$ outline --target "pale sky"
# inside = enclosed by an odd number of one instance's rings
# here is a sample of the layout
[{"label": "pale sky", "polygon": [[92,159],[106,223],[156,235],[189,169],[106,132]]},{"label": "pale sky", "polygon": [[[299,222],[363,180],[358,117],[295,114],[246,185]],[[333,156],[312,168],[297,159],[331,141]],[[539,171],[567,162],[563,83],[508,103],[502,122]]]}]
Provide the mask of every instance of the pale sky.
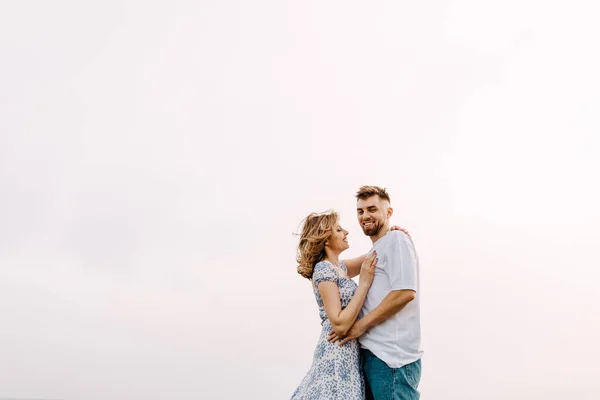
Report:
[{"label": "pale sky", "polygon": [[307,213],[336,208],[351,236],[346,258],[366,252],[371,245],[356,222],[354,192],[364,183],[388,187],[395,212],[392,222],[410,230],[421,258],[423,356],[422,397],[427,400],[597,400],[600,396],[599,366],[600,352],[600,184],[600,67],[598,5],[591,1],[424,1],[129,1],[5,1],[0,7],[0,397],[78,400],[288,399],[309,368],[321,326],[310,284],[296,273],[294,233]]}]

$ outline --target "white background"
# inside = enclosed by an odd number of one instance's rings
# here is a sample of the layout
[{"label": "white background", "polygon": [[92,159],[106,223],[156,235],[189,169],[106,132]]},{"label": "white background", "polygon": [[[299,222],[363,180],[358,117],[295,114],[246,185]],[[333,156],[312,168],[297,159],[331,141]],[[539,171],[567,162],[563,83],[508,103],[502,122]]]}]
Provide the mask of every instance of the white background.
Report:
[{"label": "white background", "polygon": [[383,1],[129,1],[60,1],[2,2],[0,15],[0,396],[61,398],[66,400],[241,399],[288,399],[309,368],[320,327],[310,284],[295,272],[295,231],[308,212],[336,208],[351,236],[348,257],[367,251],[370,243],[356,223],[353,194],[363,183],[387,186],[396,212],[392,222],[409,228],[421,257],[424,400],[599,399],[598,361],[600,356],[599,151],[600,70],[598,8],[593,1],[413,2]]}]

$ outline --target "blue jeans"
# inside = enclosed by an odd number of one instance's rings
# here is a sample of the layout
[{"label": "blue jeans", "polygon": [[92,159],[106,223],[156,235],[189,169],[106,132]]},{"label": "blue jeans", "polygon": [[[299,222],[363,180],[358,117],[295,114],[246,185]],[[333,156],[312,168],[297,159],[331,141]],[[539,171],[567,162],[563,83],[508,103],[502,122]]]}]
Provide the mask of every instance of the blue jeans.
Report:
[{"label": "blue jeans", "polygon": [[421,373],[421,359],[400,368],[391,368],[384,362],[367,349],[361,349],[361,361],[365,377],[366,389],[366,400],[418,400],[420,395],[417,389],[420,381]]}]

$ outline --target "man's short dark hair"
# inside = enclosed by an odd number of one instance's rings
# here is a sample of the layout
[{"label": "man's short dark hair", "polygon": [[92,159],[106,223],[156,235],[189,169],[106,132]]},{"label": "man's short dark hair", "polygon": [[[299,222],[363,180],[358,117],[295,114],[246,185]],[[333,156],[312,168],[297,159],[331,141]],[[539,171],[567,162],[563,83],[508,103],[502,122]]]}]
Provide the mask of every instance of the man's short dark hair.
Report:
[{"label": "man's short dark hair", "polygon": [[381,200],[385,200],[391,203],[390,197],[385,188],[383,188],[376,186],[363,186],[359,188],[356,194],[356,199],[367,199],[375,195],[379,196]]}]

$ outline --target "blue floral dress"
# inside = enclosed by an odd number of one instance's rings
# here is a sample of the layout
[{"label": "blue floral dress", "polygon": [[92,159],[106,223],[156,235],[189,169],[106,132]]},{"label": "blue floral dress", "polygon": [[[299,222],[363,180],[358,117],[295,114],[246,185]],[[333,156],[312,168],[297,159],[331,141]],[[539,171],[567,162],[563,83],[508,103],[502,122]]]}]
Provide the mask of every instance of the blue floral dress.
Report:
[{"label": "blue floral dress", "polygon": [[[332,327],[328,319],[318,287],[319,282],[329,281],[334,282],[338,285],[342,309],[348,305],[357,288],[357,284],[351,279],[339,273],[329,261],[321,261],[315,265],[312,278],[314,294],[319,308],[319,312],[322,323],[322,330],[314,354],[311,368],[292,396],[292,400],[363,400],[365,396],[365,386],[360,364],[359,344],[357,339],[352,340],[339,347],[337,343],[330,343],[327,339]],[[340,260],[340,267],[347,273],[347,266]]]}]

